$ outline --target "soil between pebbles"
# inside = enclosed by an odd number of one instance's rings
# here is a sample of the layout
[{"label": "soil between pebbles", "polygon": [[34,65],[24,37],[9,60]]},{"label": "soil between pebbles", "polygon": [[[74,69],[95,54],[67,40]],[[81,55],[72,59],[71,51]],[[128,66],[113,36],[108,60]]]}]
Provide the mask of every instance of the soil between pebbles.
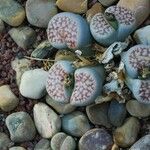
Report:
[{"label": "soil between pebbles", "polygon": [[[5,24],[5,31],[4,33],[0,35],[0,86],[7,84],[9,84],[11,88],[11,89],[14,93],[19,99],[19,104],[16,109],[12,110],[14,111],[8,112],[6,113],[0,110],[0,132],[5,132],[8,136],[9,134],[8,130],[5,124],[5,118],[10,114],[14,112],[23,111],[28,112],[32,118],[33,116],[32,109],[35,104],[40,101],[43,101],[43,99],[38,100],[34,100],[23,97],[19,92],[18,87],[16,84],[15,77],[15,72],[11,67],[11,61],[15,59],[16,57],[21,58],[25,56],[30,56],[30,55],[33,50],[32,48],[30,49],[23,49],[17,46],[17,44],[13,41],[8,33],[9,29],[11,28],[9,25]],[[140,120],[141,125],[140,132],[138,136],[141,137],[149,133],[150,131],[150,120],[149,118],[145,118]],[[33,150],[36,144],[42,137],[37,133],[35,139],[29,142],[24,142],[19,144],[15,144],[15,145],[22,146],[28,150]],[[46,30],[32,26],[36,33],[37,37],[37,43],[41,43],[43,41],[47,39],[47,37]],[[32,66],[33,68],[37,68],[42,66],[42,63],[39,61],[32,61]],[[24,8],[26,0],[18,0],[18,1]],[[150,17],[145,21],[144,25],[148,25],[150,22]],[[24,25],[31,26],[31,25],[26,22],[28,21],[24,21]],[[81,112],[82,111],[85,112],[84,108],[79,108]],[[113,129],[110,129],[110,133],[111,131]]]}]

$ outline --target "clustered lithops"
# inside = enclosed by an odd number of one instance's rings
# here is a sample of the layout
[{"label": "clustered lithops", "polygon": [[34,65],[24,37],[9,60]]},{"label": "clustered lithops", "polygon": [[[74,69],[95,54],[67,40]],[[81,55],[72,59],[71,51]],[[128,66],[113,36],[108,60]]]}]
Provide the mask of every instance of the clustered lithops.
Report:
[{"label": "clustered lithops", "polygon": [[[50,1],[36,0],[27,0],[26,5],[21,6],[18,1],[12,0],[0,0],[0,38],[2,37],[2,44],[0,43],[0,80],[2,78],[2,82],[0,81],[0,127],[0,150],[11,149],[20,149],[24,150],[28,149],[41,150],[47,149],[51,150],[102,150],[133,149],[140,146],[139,150],[145,150],[150,140],[146,134],[145,125],[147,128],[148,118],[150,114],[150,39],[148,33],[150,33],[149,19],[145,20],[150,14],[149,10],[150,4],[150,0],[88,0],[68,0],[54,0]],[[3,80],[7,75],[3,69],[2,65],[7,65],[7,56],[10,58],[11,66],[16,73],[16,77],[12,77],[12,71],[8,75],[12,79],[3,86]],[[13,60],[13,58],[2,51],[11,49],[15,51],[23,52],[21,56],[16,52],[20,57]],[[29,24],[25,26],[20,26],[25,17],[27,13],[27,20]],[[10,31],[8,25],[15,26]],[[9,34],[4,33],[6,25],[6,31],[9,30]],[[18,91],[14,85],[14,83],[18,85]],[[7,135],[6,126],[9,132],[9,136]],[[20,47],[18,48],[15,43]],[[44,29],[38,29],[39,27]],[[35,40],[37,34],[37,40]]]}]

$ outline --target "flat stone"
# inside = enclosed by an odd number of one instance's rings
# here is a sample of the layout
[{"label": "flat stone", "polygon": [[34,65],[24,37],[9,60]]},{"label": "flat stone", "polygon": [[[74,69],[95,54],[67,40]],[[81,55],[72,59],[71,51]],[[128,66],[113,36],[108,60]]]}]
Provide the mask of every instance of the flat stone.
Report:
[{"label": "flat stone", "polygon": [[50,141],[48,139],[44,139],[44,138],[40,140],[35,146],[34,150],[52,150],[50,145]]},{"label": "flat stone", "polygon": [[71,112],[75,110],[76,107],[71,105],[70,103],[61,103],[54,100],[48,95],[47,94],[46,99],[47,104],[48,104],[59,113],[62,114],[66,114]]},{"label": "flat stone", "polygon": [[85,114],[79,111],[74,111],[76,112],[73,112],[63,116],[62,119],[62,127],[63,131],[64,131],[70,135],[78,137],[80,137],[87,131],[92,127],[90,125],[88,119]]},{"label": "flat stone", "polygon": [[150,45],[150,25],[143,27],[135,31],[135,32],[133,36],[135,40],[138,44]]},{"label": "flat stone", "polygon": [[15,112],[17,113],[13,113],[9,115],[6,119],[6,125],[9,131],[11,140],[15,142],[23,142],[32,140],[35,136],[36,132],[36,130],[33,122],[29,114],[25,112]]},{"label": "flat stone", "polygon": [[34,106],[33,110],[34,118],[35,125],[40,135],[44,138],[50,138],[58,132],[60,131],[61,123],[60,117],[53,111],[50,107],[43,103],[39,103],[35,105]]},{"label": "flat stone", "polygon": [[54,0],[27,0],[26,5],[26,12],[27,18],[29,23],[33,25],[38,27],[42,27],[46,28],[48,25],[49,20],[55,15],[57,14],[57,8],[55,3],[57,2]]},{"label": "flat stone", "polygon": [[90,105],[86,107],[86,112],[89,119],[92,123],[96,125],[100,125],[104,126],[108,128],[112,127],[111,126],[108,116],[108,111],[109,105],[108,103],[104,103],[102,104],[96,104]]},{"label": "flat stone", "polygon": [[0,132],[0,150],[6,150],[10,147],[13,146],[13,142],[11,142],[11,141],[8,136],[9,135],[4,134],[6,133]]},{"label": "flat stone", "polygon": [[18,26],[24,21],[25,17],[25,11],[23,7],[18,3],[16,2],[18,1],[12,0],[0,0],[0,17],[3,21],[12,26]]},{"label": "flat stone", "polygon": [[10,35],[12,39],[16,42],[18,46],[25,49],[31,47],[34,42],[36,38],[36,34],[34,30],[31,28],[27,26],[23,26],[25,27],[12,28],[9,32]]},{"label": "flat stone", "polygon": [[0,18],[0,33],[2,33],[3,32],[5,27],[3,22]]},{"label": "flat stone", "polygon": [[75,150],[76,148],[76,143],[73,137],[69,136],[66,134],[62,132],[60,132],[56,134],[52,137],[51,142],[51,144],[52,150]]},{"label": "flat stone", "polygon": [[67,12],[72,12],[81,14],[86,12],[87,10],[88,4],[88,0],[79,0],[73,1],[75,0],[68,0],[70,1],[66,0],[57,0],[56,4],[58,7],[60,9]]},{"label": "flat stone", "polygon": [[39,99],[43,97],[46,93],[46,81],[48,73],[42,69],[35,69],[33,70],[29,70],[24,72],[21,78],[21,81],[19,89],[21,94],[25,97],[33,99]]},{"label": "flat stone", "polygon": [[126,105],[127,110],[130,114],[131,115],[137,117],[146,117],[150,116],[150,105],[146,104],[143,104],[139,102],[136,100],[131,100],[127,102]]},{"label": "flat stone", "polygon": [[13,147],[9,148],[9,150],[27,150],[25,148],[18,146]]},{"label": "flat stone", "polygon": [[107,7],[118,1],[119,0],[98,0],[103,6],[107,6]]},{"label": "flat stone", "polygon": [[13,110],[16,106],[17,108],[17,106],[19,102],[19,100],[11,90],[9,86],[10,85],[2,85],[4,86],[0,86],[0,107],[2,110],[7,112]]},{"label": "flat stone", "polygon": [[124,121],[126,116],[126,111],[127,113],[125,105],[122,103],[117,102],[119,101],[114,100],[112,101],[111,101],[108,112],[108,117],[112,125],[117,126],[121,126],[123,122]]},{"label": "flat stone", "polygon": [[88,131],[80,138],[79,143],[79,150],[110,150],[112,146],[113,142],[111,135],[104,129],[102,128],[96,128],[92,129]]},{"label": "flat stone", "polygon": [[138,133],[139,133],[140,125],[139,120],[133,117],[131,117],[127,119],[124,124],[120,127],[116,128],[113,134],[115,143],[119,146],[125,148],[130,146],[136,141]]},{"label": "flat stone", "polygon": [[133,144],[129,150],[149,150],[150,148],[150,134],[149,134],[147,135],[146,135],[141,138],[135,143]]}]

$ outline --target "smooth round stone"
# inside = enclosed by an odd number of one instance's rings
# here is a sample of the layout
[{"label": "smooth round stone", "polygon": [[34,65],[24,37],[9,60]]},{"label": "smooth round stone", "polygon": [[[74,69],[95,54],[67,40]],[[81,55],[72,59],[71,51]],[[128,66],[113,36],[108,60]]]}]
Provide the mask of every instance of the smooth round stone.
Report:
[{"label": "smooth round stone", "polygon": [[0,33],[2,33],[3,32],[5,27],[3,22],[0,18]]},{"label": "smooth round stone", "polygon": [[18,146],[13,147],[9,148],[9,150],[27,150],[25,148]]},{"label": "smooth round stone", "polygon": [[21,94],[25,97],[33,99],[39,99],[43,97],[46,93],[46,81],[48,73],[42,69],[35,69],[33,70],[29,70],[24,72],[21,78],[21,81],[19,89]]},{"label": "smooth round stone", "polygon": [[70,136],[69,136],[66,134],[62,132],[60,132],[56,134],[52,137],[51,142],[51,144],[52,150],[75,150],[76,148],[76,143],[74,139],[75,138],[73,138]]},{"label": "smooth round stone", "polygon": [[18,1],[12,0],[0,0],[0,17],[3,21],[12,26],[18,26],[24,21],[25,17],[25,11],[23,7],[18,3],[16,2]]},{"label": "smooth round stone", "polygon": [[55,4],[56,1],[54,0],[27,0],[26,5],[26,12],[27,18],[29,23],[35,26],[40,27],[46,28],[50,19],[55,15],[57,14],[57,8]]},{"label": "smooth round stone", "polygon": [[0,132],[0,149],[2,150],[6,150],[13,145],[13,144],[9,138],[8,135],[4,134],[6,133]]},{"label": "smooth round stone", "polygon": [[110,150],[112,146],[113,142],[111,135],[104,129],[100,128],[94,128],[96,129],[92,129],[88,131],[83,135],[79,141],[79,150]]},{"label": "smooth round stone", "polygon": [[114,135],[113,133],[115,143],[119,146],[125,148],[130,146],[136,141],[138,133],[139,133],[140,125],[139,121],[137,121],[139,120],[133,117],[129,117],[131,118],[128,118],[124,124],[120,127],[116,128],[115,132],[114,130]]},{"label": "smooth round stone", "polygon": [[70,135],[78,137],[80,137],[87,131],[91,128],[88,120],[84,113],[78,111],[74,111],[76,112],[73,112],[69,114],[63,116],[62,119],[62,127],[63,131],[64,131]]},{"label": "smooth round stone", "polygon": [[46,99],[47,104],[48,104],[59,113],[62,114],[66,114],[71,112],[75,110],[76,107],[71,105],[70,103],[61,103],[54,100],[48,95],[47,94]]},{"label": "smooth round stone", "polygon": [[60,118],[50,107],[43,103],[37,103],[36,106],[35,104],[33,109],[34,119],[35,125],[40,135],[44,138],[50,138],[58,132],[59,132],[61,126],[61,122]]},{"label": "smooth round stone", "polygon": [[106,127],[109,128],[111,127],[111,125],[108,118],[108,111],[109,105],[108,103],[104,103],[102,104],[96,104],[90,105],[86,107],[86,112],[89,119],[93,124],[97,125],[101,125]]},{"label": "smooth round stone", "polygon": [[9,33],[12,39],[16,42],[18,46],[25,49],[31,47],[34,42],[36,38],[36,34],[34,30],[31,28],[27,26],[22,26],[24,27],[12,28],[9,32]]},{"label": "smooth round stone", "polygon": [[9,86],[10,85],[2,85],[4,86],[0,86],[0,107],[3,111],[7,112],[13,110],[16,106],[17,108],[17,106],[19,102],[19,100],[11,90]]},{"label": "smooth round stone", "polygon": [[150,45],[150,35],[149,37],[150,33],[150,25],[143,27],[135,31],[134,35],[133,36],[135,40],[138,44]]},{"label": "smooth round stone", "polygon": [[149,134],[147,135],[146,135],[141,138],[135,143],[133,144],[129,150],[149,150],[150,148],[150,134]]},{"label": "smooth round stone", "polygon": [[60,9],[67,12],[72,12],[81,14],[86,12],[87,10],[88,4],[88,0],[79,0],[73,1],[75,0],[68,0],[70,1],[66,0],[57,0],[56,4],[58,7]]},{"label": "smooth round stone", "polygon": [[34,150],[51,150],[50,141],[48,139],[44,139],[44,138],[40,140],[35,146]]},{"label": "smooth round stone", "polygon": [[127,111],[131,114],[130,115],[137,117],[146,117],[150,116],[150,105],[146,104],[143,104],[139,102],[136,100],[131,100],[126,103],[126,107]]},{"label": "smooth round stone", "polygon": [[117,126],[121,126],[126,116],[126,108],[124,104],[122,104],[115,100],[114,100],[112,101],[111,101],[108,112],[108,116],[110,121],[112,125]]},{"label": "smooth round stone", "polygon": [[109,6],[118,1],[119,0],[98,0],[101,4],[105,6]]},{"label": "smooth round stone", "polygon": [[35,136],[36,132],[35,126],[29,114],[25,112],[15,112],[17,113],[13,113],[9,115],[6,119],[6,125],[10,133],[10,137],[12,141],[17,142],[21,142],[28,141],[32,140]]}]

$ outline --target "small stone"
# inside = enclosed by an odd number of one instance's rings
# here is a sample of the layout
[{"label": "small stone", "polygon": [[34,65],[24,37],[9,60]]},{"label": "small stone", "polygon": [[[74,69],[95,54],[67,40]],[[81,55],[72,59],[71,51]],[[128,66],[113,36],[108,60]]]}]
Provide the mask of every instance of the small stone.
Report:
[{"label": "small stone", "polygon": [[104,129],[102,128],[94,128],[96,129],[92,129],[88,131],[83,135],[79,141],[79,150],[110,150],[112,146],[113,142],[111,135]]},{"label": "small stone", "polygon": [[48,95],[47,94],[46,99],[47,104],[48,104],[59,113],[62,114],[66,114],[71,112],[75,110],[76,107],[71,105],[70,103],[64,103],[58,102],[54,100]]},{"label": "small stone", "polygon": [[21,94],[25,97],[35,99],[39,99],[45,95],[46,93],[46,81],[48,73],[42,69],[35,69],[33,70],[29,70],[24,72],[21,78],[20,88],[19,89]]},{"label": "small stone", "polygon": [[128,118],[124,124],[120,127],[119,127],[114,131],[114,135],[113,133],[115,143],[119,146],[125,148],[130,146],[136,141],[138,133],[139,133],[140,125],[139,121],[137,121],[139,120],[133,117],[129,117],[131,118]]},{"label": "small stone", "polygon": [[87,118],[85,114],[79,111],[74,111],[76,112],[73,112],[69,114],[63,116],[62,119],[62,129],[67,133],[70,135],[78,137],[80,137],[87,131],[91,128],[91,127]]},{"label": "small stone", "polygon": [[8,135],[4,134],[6,133],[0,132],[0,150],[6,150],[13,145],[13,144],[9,138]]},{"label": "small stone", "polygon": [[5,27],[3,22],[0,18],[0,33],[2,33],[3,32]]},{"label": "small stone", "polygon": [[44,138],[40,140],[35,146],[34,150],[51,150],[50,141],[48,139],[44,139]]},{"label": "small stone", "polygon": [[103,6],[99,3],[98,2],[94,4],[86,13],[86,18],[88,22],[90,22],[93,16],[96,14],[101,12],[102,14],[104,11],[104,10]]},{"label": "small stone", "polygon": [[62,132],[60,132],[56,134],[52,137],[51,142],[51,146],[53,150],[75,150],[76,148],[76,143],[74,139],[75,138],[73,138],[70,136],[69,136],[66,134]]},{"label": "small stone", "polygon": [[130,149],[128,150],[149,150],[150,148],[150,134],[146,135],[141,138],[135,143],[134,143]]},{"label": "small stone", "polygon": [[104,103],[102,104],[98,104],[90,105],[86,107],[86,112],[90,121],[94,124],[99,125],[106,126],[104,127],[110,128],[111,126],[111,125],[108,118],[108,110],[109,106],[108,103]]},{"label": "small stone", "polygon": [[15,142],[20,142],[29,141],[31,140],[35,137],[36,131],[34,124],[29,114],[25,112],[15,112],[17,113],[13,113],[9,115],[6,119],[6,125],[10,133],[11,140]]},{"label": "small stone", "polygon": [[81,14],[86,12],[87,10],[88,4],[88,0],[79,0],[73,1],[75,0],[68,0],[70,1],[66,0],[57,0],[56,4],[58,7],[60,9],[67,12],[72,12]]},{"label": "small stone", "polygon": [[20,85],[22,74],[26,71],[30,69],[31,61],[28,59],[24,59],[26,58],[21,59],[15,58],[16,59],[11,62],[11,67],[14,68],[12,69],[16,71],[16,80],[18,87]]},{"label": "small stone", "polygon": [[13,147],[9,148],[9,150],[27,150],[25,148],[18,146]]},{"label": "small stone", "polygon": [[107,7],[118,1],[119,0],[98,0],[103,6],[107,6]]},{"label": "small stone", "polygon": [[29,23],[35,26],[40,27],[46,28],[50,19],[56,14],[57,14],[57,8],[55,4],[56,1],[54,0],[27,0],[26,5],[26,12],[27,18]]},{"label": "small stone", "polygon": [[126,116],[126,108],[124,104],[122,103],[117,102],[119,101],[113,100],[115,101],[111,101],[108,112],[108,116],[110,121],[112,125],[117,126],[121,126]]},{"label": "small stone", "polygon": [[2,85],[4,86],[0,86],[0,107],[2,110],[7,112],[12,110],[18,105],[19,101],[19,100],[11,90],[9,86],[10,85]]},{"label": "small stone", "polygon": [[130,114],[131,115],[136,117],[140,117],[138,118],[142,117],[146,117],[150,116],[150,105],[146,104],[143,104],[139,102],[136,100],[131,100],[127,102],[126,105],[127,110]]},{"label": "small stone", "polygon": [[32,28],[25,26],[24,27],[12,28],[9,32],[10,35],[12,39],[16,42],[18,46],[25,49],[30,47],[32,45],[36,38],[36,34],[34,30]]},{"label": "small stone", "polygon": [[33,109],[34,119],[35,124],[38,131],[40,135],[44,138],[50,138],[58,132],[59,132],[61,126],[61,122],[60,118],[50,107],[43,103],[39,103],[35,105]]},{"label": "small stone", "polygon": [[150,45],[150,25],[149,25],[147,26],[146,26],[135,31],[134,35],[133,36],[135,40],[138,44]]},{"label": "small stone", "polygon": [[0,17],[3,21],[12,26],[18,26],[24,21],[25,17],[25,11],[23,7],[18,3],[16,2],[18,1],[12,0],[0,0]]}]

